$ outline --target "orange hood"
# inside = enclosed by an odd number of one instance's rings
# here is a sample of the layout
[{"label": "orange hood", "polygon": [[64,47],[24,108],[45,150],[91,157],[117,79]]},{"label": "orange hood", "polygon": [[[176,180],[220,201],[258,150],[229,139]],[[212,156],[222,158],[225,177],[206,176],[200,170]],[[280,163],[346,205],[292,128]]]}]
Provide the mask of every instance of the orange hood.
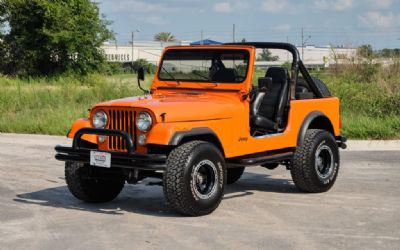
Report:
[{"label": "orange hood", "polygon": [[232,117],[235,109],[241,101],[237,94],[199,92],[175,92],[177,93],[160,94],[156,94],[144,96],[139,96],[113,100],[97,104],[95,109],[103,107],[127,107],[141,109],[146,109],[152,112],[159,123],[161,120],[160,114],[166,113],[164,122],[200,121],[204,120],[227,119]]}]

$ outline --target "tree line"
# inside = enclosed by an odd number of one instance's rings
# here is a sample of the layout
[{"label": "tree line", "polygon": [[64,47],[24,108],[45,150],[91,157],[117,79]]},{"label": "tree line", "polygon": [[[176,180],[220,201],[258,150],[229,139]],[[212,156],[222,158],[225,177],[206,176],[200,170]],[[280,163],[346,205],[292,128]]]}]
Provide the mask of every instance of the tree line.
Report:
[{"label": "tree line", "polygon": [[[89,0],[0,0],[0,74],[6,75],[29,76],[47,76],[68,73],[82,75],[94,72],[104,71],[107,66],[104,54],[100,47],[105,41],[114,40],[114,34],[109,28],[111,22],[101,15],[97,4]],[[169,32],[162,32],[154,36],[154,40],[158,41],[169,42],[176,40],[175,36]]]},{"label": "tree line", "polygon": [[0,0],[0,25],[1,29],[0,36],[0,73],[10,75],[25,75],[29,76],[50,75],[68,72],[82,74],[100,70],[105,60],[102,52],[98,49],[106,40],[113,39],[113,34],[108,28],[110,22],[100,15],[98,6],[88,0]]},{"label": "tree line", "polygon": [[387,58],[400,57],[400,50],[399,48],[391,49],[386,48],[379,50],[374,50],[372,46],[369,44],[364,44],[366,45],[362,45],[357,48],[357,55],[364,58],[371,58],[369,59],[376,58]]}]

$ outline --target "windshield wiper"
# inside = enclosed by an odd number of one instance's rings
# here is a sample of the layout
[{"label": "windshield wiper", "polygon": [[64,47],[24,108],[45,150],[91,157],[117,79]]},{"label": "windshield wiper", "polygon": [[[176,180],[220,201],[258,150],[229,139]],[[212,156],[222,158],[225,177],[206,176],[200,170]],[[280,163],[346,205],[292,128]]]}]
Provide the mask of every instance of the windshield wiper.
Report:
[{"label": "windshield wiper", "polygon": [[176,79],[173,75],[174,74],[172,74],[168,71],[165,69],[163,65],[161,65],[161,69],[165,71],[165,73],[166,73],[173,79],[170,79],[176,81],[177,84],[180,85],[180,81]]}]

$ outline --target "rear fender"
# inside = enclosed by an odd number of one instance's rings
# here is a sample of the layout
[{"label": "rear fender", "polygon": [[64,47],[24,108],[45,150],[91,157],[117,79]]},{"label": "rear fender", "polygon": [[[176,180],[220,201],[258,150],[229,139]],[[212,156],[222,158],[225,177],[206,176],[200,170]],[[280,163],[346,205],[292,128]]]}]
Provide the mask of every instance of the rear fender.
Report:
[{"label": "rear fender", "polygon": [[302,145],[303,142],[305,137],[306,131],[309,129],[321,129],[325,130],[329,132],[334,136],[335,136],[334,129],[331,122],[328,117],[321,112],[319,111],[313,111],[305,117],[298,134],[297,140],[297,144],[298,146]]}]

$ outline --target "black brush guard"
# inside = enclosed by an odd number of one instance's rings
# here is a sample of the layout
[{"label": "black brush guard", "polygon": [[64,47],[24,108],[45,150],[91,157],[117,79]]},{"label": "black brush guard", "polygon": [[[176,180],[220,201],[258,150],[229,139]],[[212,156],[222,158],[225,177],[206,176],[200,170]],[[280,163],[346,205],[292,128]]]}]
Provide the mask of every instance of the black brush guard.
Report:
[{"label": "black brush guard", "polygon": [[88,164],[90,164],[90,151],[94,150],[97,151],[101,151],[101,150],[85,148],[80,146],[82,141],[81,137],[85,134],[91,134],[109,136],[117,136],[122,137],[125,139],[127,147],[127,152],[103,151],[111,154],[111,167],[115,167],[132,169],[153,170],[165,170],[167,157],[163,154],[139,154],[134,152],[135,150],[131,135],[124,131],[107,129],[87,128],[82,128],[76,132],[73,140],[72,147],[69,147],[58,145],[55,148],[56,153],[55,157],[57,160],[64,161],[78,162]]}]

